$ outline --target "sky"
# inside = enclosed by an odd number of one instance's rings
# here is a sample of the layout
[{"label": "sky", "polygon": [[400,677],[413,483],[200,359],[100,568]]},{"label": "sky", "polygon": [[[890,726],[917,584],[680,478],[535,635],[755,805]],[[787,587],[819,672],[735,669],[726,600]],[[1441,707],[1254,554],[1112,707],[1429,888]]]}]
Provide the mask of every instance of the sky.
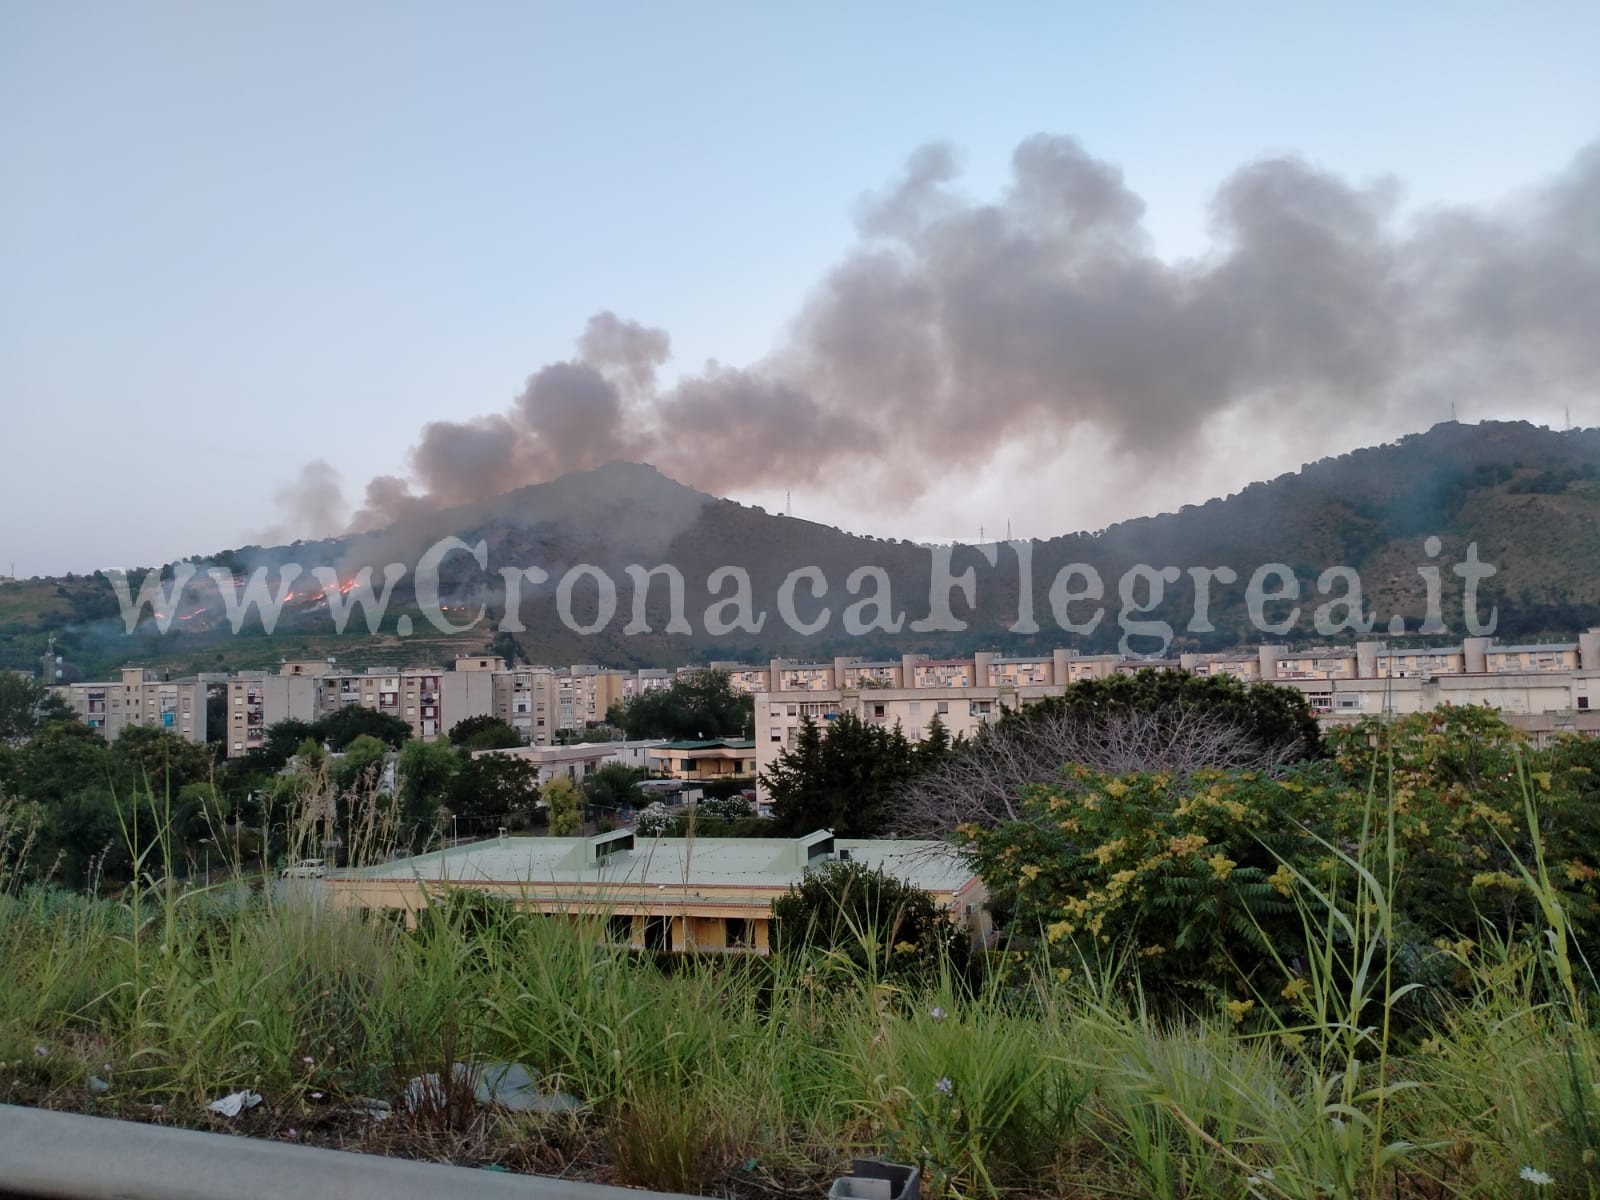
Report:
[{"label": "sky", "polygon": [[[530,375],[573,356],[592,316],[604,312],[670,336],[670,356],[652,358],[650,386],[623,398],[647,409],[681,383],[743,366],[803,390],[843,379],[805,328],[830,273],[864,252],[870,197],[891,197],[919,146],[948,146],[947,185],[968,205],[998,204],[1016,184],[1018,147],[1043,133],[1113,169],[1138,201],[1139,252],[1175,275],[1218,256],[1218,190],[1250,163],[1289,156],[1388,205],[1397,228],[1445,210],[1503,211],[1559,179],[1600,135],[1600,5],[1564,4],[1086,6],[423,3],[15,3],[0,6],[0,382],[8,450],[0,478],[0,571],[26,576],[149,564],[261,540],[328,533],[360,505],[369,478],[411,475],[423,425],[514,410]],[[1359,408],[1316,429],[1224,402],[1164,431],[1163,409],[1120,424],[1113,410],[1139,401],[1108,385],[1102,407],[1033,433],[1025,422],[946,453],[908,407],[884,406],[862,457],[761,469],[773,443],[705,439],[706,453],[662,444],[684,412],[743,429],[742,399],[642,416],[620,444],[692,474],[696,486],[864,533],[922,538],[1055,534],[1172,508],[1448,417],[1451,388]],[[1600,388],[1570,353],[1555,376],[1531,369],[1495,393],[1461,388],[1459,416],[1600,423]],[[297,505],[293,492],[308,461],[328,463],[344,503]],[[824,402],[835,417],[875,413],[876,392],[862,387]],[[1599,208],[1569,209],[1579,237],[1600,255]],[[981,424],[989,393],[974,386],[962,401]],[[939,230],[921,224],[903,244],[924,246]],[[1573,276],[1581,299],[1595,276]]]}]

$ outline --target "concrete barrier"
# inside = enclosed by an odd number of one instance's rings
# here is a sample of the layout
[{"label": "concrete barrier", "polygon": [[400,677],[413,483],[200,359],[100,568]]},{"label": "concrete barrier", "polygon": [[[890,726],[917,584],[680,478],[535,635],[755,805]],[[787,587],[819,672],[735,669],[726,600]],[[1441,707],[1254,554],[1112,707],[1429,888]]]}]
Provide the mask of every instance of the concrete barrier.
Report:
[{"label": "concrete barrier", "polygon": [[442,1197],[467,1196],[480,1200],[665,1200],[668,1194],[548,1178],[453,1167],[235,1136],[0,1105],[0,1200],[303,1200],[438,1200]]}]

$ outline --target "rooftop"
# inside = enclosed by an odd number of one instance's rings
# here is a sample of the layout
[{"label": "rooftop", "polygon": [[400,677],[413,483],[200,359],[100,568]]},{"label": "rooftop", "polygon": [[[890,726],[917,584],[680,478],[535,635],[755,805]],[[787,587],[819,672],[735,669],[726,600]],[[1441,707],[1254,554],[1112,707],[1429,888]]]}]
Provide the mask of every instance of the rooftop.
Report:
[{"label": "rooftop", "polygon": [[594,884],[662,887],[727,886],[787,888],[801,879],[808,864],[823,861],[816,853],[830,843],[835,854],[846,851],[851,859],[929,891],[956,892],[976,876],[953,848],[938,841],[833,839],[824,833],[798,839],[730,838],[647,838],[621,832],[594,838],[511,837],[447,849],[393,862],[339,873],[342,878],[534,884]]}]

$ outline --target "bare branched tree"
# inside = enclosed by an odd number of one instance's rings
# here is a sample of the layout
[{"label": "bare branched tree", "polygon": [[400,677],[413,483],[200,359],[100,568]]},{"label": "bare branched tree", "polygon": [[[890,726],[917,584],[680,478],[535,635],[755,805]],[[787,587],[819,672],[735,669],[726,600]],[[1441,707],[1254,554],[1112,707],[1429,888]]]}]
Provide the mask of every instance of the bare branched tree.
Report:
[{"label": "bare branched tree", "polygon": [[1224,716],[1197,706],[1183,705],[1152,711],[1120,711],[1099,716],[1060,713],[982,730],[976,740],[942,766],[908,781],[896,813],[898,831],[916,837],[943,837],[967,823],[988,827],[1020,817],[1020,794],[1028,785],[1060,782],[1063,766],[1078,763],[1103,772],[1163,771],[1181,777],[1205,768],[1251,770],[1274,775],[1301,756],[1298,744],[1266,746]]}]

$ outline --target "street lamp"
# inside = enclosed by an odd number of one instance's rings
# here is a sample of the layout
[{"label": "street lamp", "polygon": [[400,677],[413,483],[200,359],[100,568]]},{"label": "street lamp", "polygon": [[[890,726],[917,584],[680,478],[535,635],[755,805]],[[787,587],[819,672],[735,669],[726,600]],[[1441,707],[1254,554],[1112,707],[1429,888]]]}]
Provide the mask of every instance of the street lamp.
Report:
[{"label": "street lamp", "polygon": [[201,843],[204,849],[204,876],[205,886],[209,889],[209,851],[210,845],[214,842],[215,838],[209,836],[201,839]]}]

